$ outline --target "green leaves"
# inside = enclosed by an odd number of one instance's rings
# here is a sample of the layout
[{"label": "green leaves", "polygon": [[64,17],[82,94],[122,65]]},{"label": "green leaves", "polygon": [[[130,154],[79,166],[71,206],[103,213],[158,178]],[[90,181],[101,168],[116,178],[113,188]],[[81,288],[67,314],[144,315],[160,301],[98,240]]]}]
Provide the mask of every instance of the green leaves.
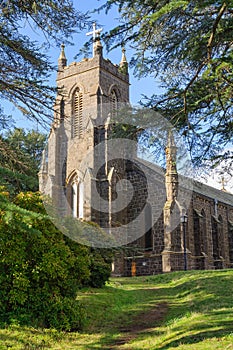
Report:
[{"label": "green leaves", "polygon": [[16,128],[5,133],[4,137],[0,137],[0,185],[4,185],[11,193],[16,193],[20,191],[37,190],[38,188],[38,174],[42,152],[45,146],[45,142],[46,138],[45,135],[33,130],[26,132],[22,129]]},{"label": "green leaves", "polygon": [[[26,117],[40,123],[46,127],[52,121],[54,96],[55,88],[48,85],[48,79],[55,67],[49,61],[47,54],[49,45],[53,44],[58,45],[62,42],[69,42],[68,38],[70,38],[73,33],[82,28],[88,23],[88,17],[75,10],[73,4],[68,0],[55,0],[25,1],[11,0],[9,1],[4,1],[0,9],[0,98],[8,101],[12,103],[24,113]],[[33,34],[24,34],[33,31],[40,35],[40,43],[33,40]]]},{"label": "green leaves", "polygon": [[146,107],[150,107],[158,111],[166,117],[185,137],[194,162],[200,165],[202,161],[211,160],[226,147],[232,147],[232,133],[229,127],[232,123],[233,107],[232,91],[233,87],[232,73],[233,69],[232,53],[233,7],[232,1],[180,1],[168,0],[154,1],[150,0],[146,1],[137,0],[117,1],[107,1],[108,8],[117,4],[121,17],[121,25],[113,29],[106,37],[107,42],[111,47],[127,43],[134,49],[134,54],[129,65],[134,68],[135,75],[140,78],[148,76],[160,78],[162,88],[165,93],[161,94],[156,94],[141,101]]},{"label": "green leaves", "polygon": [[184,10],[186,9],[189,3],[189,1],[180,1],[172,0],[174,1],[170,1],[163,6],[162,6],[154,13],[153,13],[149,16],[150,20],[149,24],[150,23],[152,25],[163,16],[168,15],[172,12],[176,10],[180,10],[178,11]]},{"label": "green leaves", "polygon": [[111,268],[111,254],[100,250],[94,250],[76,243],[63,235],[51,222],[45,211],[40,193],[19,193],[15,198],[13,204],[8,198],[8,194],[3,192],[0,196],[0,323],[10,323],[12,318],[20,324],[44,327],[53,327],[67,331],[80,329],[85,321],[84,309],[76,299],[77,292],[80,287],[88,285],[102,286],[109,277]]}]

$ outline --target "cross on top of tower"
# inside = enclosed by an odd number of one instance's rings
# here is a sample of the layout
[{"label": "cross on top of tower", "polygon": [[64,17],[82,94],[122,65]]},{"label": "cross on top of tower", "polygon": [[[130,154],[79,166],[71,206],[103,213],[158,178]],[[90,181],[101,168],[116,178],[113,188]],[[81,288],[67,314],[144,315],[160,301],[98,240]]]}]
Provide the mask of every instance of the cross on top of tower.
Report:
[{"label": "cross on top of tower", "polygon": [[97,29],[96,26],[96,22],[94,22],[93,25],[93,31],[86,33],[87,36],[92,35],[93,37],[93,58],[94,56],[94,47],[96,38],[98,38],[100,33],[103,29],[104,28],[101,28]]},{"label": "cross on top of tower", "polygon": [[225,192],[227,191],[225,187],[225,186],[227,183],[227,181],[223,175],[221,179],[219,182],[219,184],[220,182],[222,186],[221,190]]}]

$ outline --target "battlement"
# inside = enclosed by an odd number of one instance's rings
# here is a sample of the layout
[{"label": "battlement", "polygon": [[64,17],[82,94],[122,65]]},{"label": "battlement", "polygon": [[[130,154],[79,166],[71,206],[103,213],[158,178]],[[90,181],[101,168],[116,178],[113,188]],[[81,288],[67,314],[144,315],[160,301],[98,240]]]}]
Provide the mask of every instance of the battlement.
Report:
[{"label": "battlement", "polygon": [[104,59],[102,56],[96,55],[94,57],[90,58],[85,58],[83,59],[79,62],[73,62],[67,66],[61,67],[58,69],[57,81],[59,85],[59,81],[71,76],[83,73],[88,71],[97,69],[102,70],[104,70],[113,75],[117,77],[121,80],[127,82],[129,85],[129,74],[124,74],[120,69],[120,65],[114,64],[108,59]]}]

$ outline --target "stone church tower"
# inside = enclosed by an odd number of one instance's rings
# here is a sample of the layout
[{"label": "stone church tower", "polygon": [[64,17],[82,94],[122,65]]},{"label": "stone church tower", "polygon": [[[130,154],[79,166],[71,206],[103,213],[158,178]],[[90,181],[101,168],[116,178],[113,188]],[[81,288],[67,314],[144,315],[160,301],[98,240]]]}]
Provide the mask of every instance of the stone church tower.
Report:
[{"label": "stone church tower", "polygon": [[[54,119],[48,141],[48,147],[43,156],[43,160],[39,176],[40,190],[51,197],[56,207],[65,215],[70,214],[74,217],[96,222],[102,226],[107,226],[103,222],[110,220],[105,214],[99,215],[97,210],[92,209],[92,204],[94,177],[92,172],[99,157],[103,158],[105,154],[97,154],[94,147],[106,139],[108,128],[108,116],[114,113],[120,104],[129,102],[129,84],[128,65],[123,47],[122,52],[122,59],[118,66],[103,57],[103,48],[98,36],[93,42],[93,58],[85,58],[80,62],[74,62],[68,65],[63,44],[58,62],[57,84],[58,92],[54,109]],[[107,188],[106,180],[109,170],[98,175],[102,184],[102,188]],[[89,155],[88,168],[83,167],[83,162]],[[100,31],[93,30],[94,37]]]}]

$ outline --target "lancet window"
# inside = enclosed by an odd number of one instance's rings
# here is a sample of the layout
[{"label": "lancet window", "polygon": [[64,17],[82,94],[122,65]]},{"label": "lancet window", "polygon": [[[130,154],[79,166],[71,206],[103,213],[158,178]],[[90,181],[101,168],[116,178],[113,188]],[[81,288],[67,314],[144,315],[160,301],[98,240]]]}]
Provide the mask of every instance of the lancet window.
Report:
[{"label": "lancet window", "polygon": [[115,116],[116,114],[116,113],[118,106],[118,99],[117,94],[115,90],[112,90],[110,96],[110,107],[112,116]]},{"label": "lancet window", "polygon": [[83,205],[84,197],[83,199],[84,193],[84,191],[83,182],[74,182],[71,187],[71,202],[72,216],[80,219],[84,217],[84,212]]},{"label": "lancet window", "polygon": [[83,133],[83,95],[79,88],[77,88],[74,93],[73,95],[72,102],[72,118],[71,133],[72,138],[77,137],[82,137]]}]

